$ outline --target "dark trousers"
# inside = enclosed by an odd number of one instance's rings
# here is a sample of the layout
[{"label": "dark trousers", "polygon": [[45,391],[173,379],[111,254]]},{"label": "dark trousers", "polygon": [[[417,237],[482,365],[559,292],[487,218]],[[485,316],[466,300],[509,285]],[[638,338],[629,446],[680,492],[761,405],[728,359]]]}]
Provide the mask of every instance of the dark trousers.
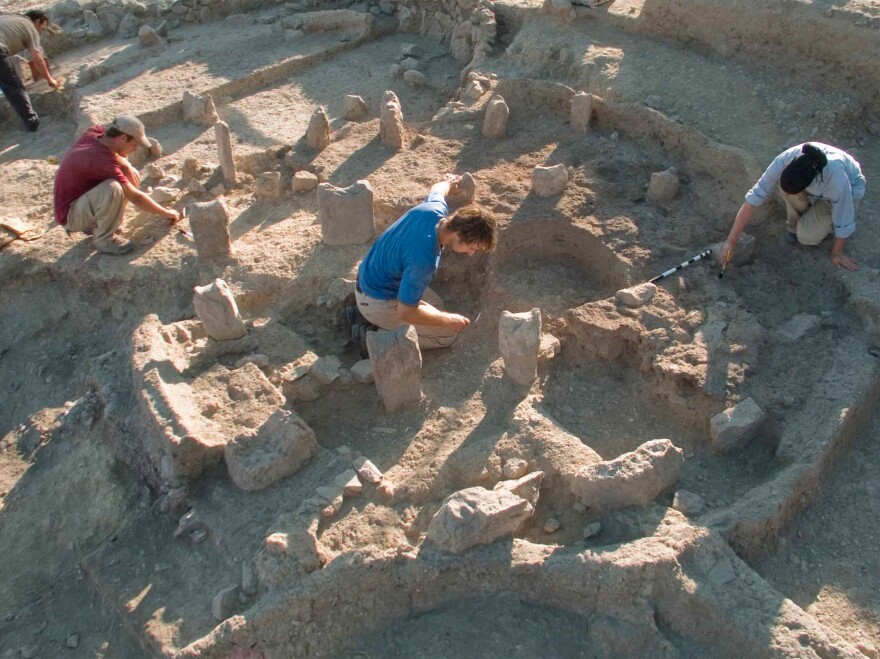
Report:
[{"label": "dark trousers", "polygon": [[32,106],[22,80],[11,58],[4,50],[0,49],[0,90],[9,101],[15,111],[27,127],[38,119]]}]

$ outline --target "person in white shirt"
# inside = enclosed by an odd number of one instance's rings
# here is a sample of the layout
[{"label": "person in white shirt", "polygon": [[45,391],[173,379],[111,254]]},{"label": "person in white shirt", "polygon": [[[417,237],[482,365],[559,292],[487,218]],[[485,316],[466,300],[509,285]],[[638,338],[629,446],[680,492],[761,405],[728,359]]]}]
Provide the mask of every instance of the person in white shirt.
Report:
[{"label": "person in white shirt", "polygon": [[864,197],[866,180],[857,161],[849,154],[839,148],[817,142],[794,146],[779,154],[748,193],[736,216],[720,255],[721,261],[726,263],[732,254],[738,237],[753,216],[755,208],[765,203],[777,191],[786,205],[787,219],[786,241],[792,244],[817,245],[830,235],[834,237],[830,259],[836,266],[849,270],[859,270],[858,262],[844,254],[844,243],[855,231],[857,210],[860,200]]}]

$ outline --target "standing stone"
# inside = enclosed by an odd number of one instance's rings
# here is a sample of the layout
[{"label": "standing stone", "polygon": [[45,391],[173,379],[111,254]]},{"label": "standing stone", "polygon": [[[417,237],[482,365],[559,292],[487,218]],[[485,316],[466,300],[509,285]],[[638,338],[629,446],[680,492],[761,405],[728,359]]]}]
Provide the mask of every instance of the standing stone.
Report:
[{"label": "standing stone", "polygon": [[292,180],[292,190],[294,194],[309,192],[317,188],[319,181],[318,176],[305,170],[300,170],[293,175]]},{"label": "standing stone", "polygon": [[188,90],[184,90],[182,100],[182,109],[184,121],[200,125],[210,125],[214,124],[218,121],[218,117],[215,105],[210,94],[200,95],[191,94]]},{"label": "standing stone", "polygon": [[368,181],[362,180],[347,188],[338,188],[328,183],[323,183],[318,186],[318,216],[322,229],[322,240],[326,245],[345,245],[362,244],[372,239],[375,234],[375,228],[373,212],[373,191]]},{"label": "standing stone", "polygon": [[255,191],[256,196],[261,198],[273,200],[281,197],[283,193],[283,186],[280,172],[274,171],[270,171],[262,173],[257,177]]},{"label": "standing stone", "polygon": [[214,125],[215,131],[215,139],[217,144],[221,170],[223,175],[224,181],[230,185],[234,185],[237,181],[237,174],[233,154],[230,134],[228,126],[225,122],[219,121]]},{"label": "standing stone", "polygon": [[652,174],[647,195],[648,199],[653,202],[667,202],[671,201],[678,195],[679,189],[679,181],[676,169],[673,167],[661,172],[657,172]]},{"label": "standing stone", "polygon": [[571,105],[571,113],[570,122],[573,131],[577,133],[587,133],[589,130],[589,125],[592,113],[592,102],[593,98],[591,94],[584,92],[579,92],[572,98]]},{"label": "standing stone", "polygon": [[240,315],[233,295],[225,281],[218,278],[208,285],[195,287],[193,302],[197,316],[202,322],[208,335],[216,340],[230,340],[240,338],[246,334],[246,328]]},{"label": "standing stone", "polygon": [[229,216],[225,205],[221,199],[216,199],[212,201],[194,204],[187,208],[190,225],[198,254],[201,259],[210,259],[231,254],[231,245],[229,231]]},{"label": "standing stone", "polygon": [[465,172],[461,177],[457,184],[452,191],[450,195],[455,204],[469,204],[474,200],[476,189],[476,181],[471,173]]},{"label": "standing stone", "polygon": [[212,614],[215,619],[219,621],[225,620],[234,614],[240,603],[239,596],[239,585],[230,585],[222,590],[213,598],[212,605]]},{"label": "standing stone", "polygon": [[357,95],[347,95],[344,97],[343,112],[343,117],[347,120],[357,120],[364,116],[367,112],[367,105],[361,96]]},{"label": "standing stone", "polygon": [[305,136],[306,142],[310,149],[317,151],[323,150],[330,142],[330,125],[328,117],[323,107],[318,107],[311,116]]},{"label": "standing stone", "polygon": [[503,312],[499,325],[499,343],[501,355],[504,361],[506,374],[519,384],[528,385],[537,377],[537,364],[540,341],[542,319],[540,309],[534,308],[530,312],[518,313]]},{"label": "standing stone", "polygon": [[418,402],[422,396],[420,376],[422,362],[416,330],[412,325],[405,324],[392,331],[382,330],[367,333],[367,345],[370,359],[374,367],[374,377],[377,390],[387,412],[394,412],[407,403]]},{"label": "standing stone", "polygon": [[483,135],[487,137],[496,139],[504,137],[506,134],[510,111],[504,99],[500,96],[495,96],[486,103],[486,109],[482,131]]},{"label": "standing stone", "polygon": [[127,13],[120,21],[116,34],[119,37],[125,39],[130,38],[138,34],[138,28],[139,22],[136,16],[131,13]]},{"label": "standing stone", "polygon": [[714,416],[710,421],[710,437],[713,445],[718,451],[728,452],[742,449],[753,440],[766,418],[765,413],[752,398],[748,398]]},{"label": "standing stone", "polygon": [[382,143],[393,148],[398,149],[402,148],[404,135],[403,124],[403,116],[400,102],[396,94],[392,91],[386,91],[383,96],[380,117],[380,121],[379,138]]},{"label": "standing stone", "polygon": [[141,46],[145,48],[148,48],[161,45],[161,39],[157,32],[151,27],[147,25],[142,25],[138,31],[138,39]]},{"label": "standing stone", "polygon": [[532,191],[537,195],[543,197],[556,195],[561,193],[565,188],[568,182],[568,172],[562,163],[548,167],[538,166],[533,169],[532,174]]},{"label": "standing stone", "polygon": [[276,410],[264,424],[257,429],[236,437],[225,445],[225,461],[231,478],[238,487],[246,491],[260,490],[298,471],[310,461],[317,451],[318,447],[314,432],[299,416],[287,410]]}]

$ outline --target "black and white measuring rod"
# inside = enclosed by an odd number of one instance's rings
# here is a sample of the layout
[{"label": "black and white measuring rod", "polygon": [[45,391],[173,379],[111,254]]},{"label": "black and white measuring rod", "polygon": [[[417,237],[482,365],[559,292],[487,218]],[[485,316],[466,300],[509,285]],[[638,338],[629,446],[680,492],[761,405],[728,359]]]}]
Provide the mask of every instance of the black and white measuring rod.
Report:
[{"label": "black and white measuring rod", "polygon": [[669,276],[678,271],[694,263],[710,256],[712,252],[712,249],[708,249],[703,252],[680,264],[672,268],[649,280],[649,283],[654,283]]}]

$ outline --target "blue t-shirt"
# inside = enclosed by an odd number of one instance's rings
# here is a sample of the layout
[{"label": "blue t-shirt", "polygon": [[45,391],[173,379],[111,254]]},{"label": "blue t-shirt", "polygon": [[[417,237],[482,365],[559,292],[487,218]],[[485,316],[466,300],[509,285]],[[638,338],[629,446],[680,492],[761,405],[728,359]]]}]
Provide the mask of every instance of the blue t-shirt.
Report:
[{"label": "blue t-shirt", "polygon": [[443,193],[430,193],[425,202],[409,210],[383,233],[370,249],[359,267],[358,280],[363,293],[367,296],[382,300],[398,299],[403,304],[417,307],[439,266],[441,250],[436,230],[437,225],[449,212]]}]

